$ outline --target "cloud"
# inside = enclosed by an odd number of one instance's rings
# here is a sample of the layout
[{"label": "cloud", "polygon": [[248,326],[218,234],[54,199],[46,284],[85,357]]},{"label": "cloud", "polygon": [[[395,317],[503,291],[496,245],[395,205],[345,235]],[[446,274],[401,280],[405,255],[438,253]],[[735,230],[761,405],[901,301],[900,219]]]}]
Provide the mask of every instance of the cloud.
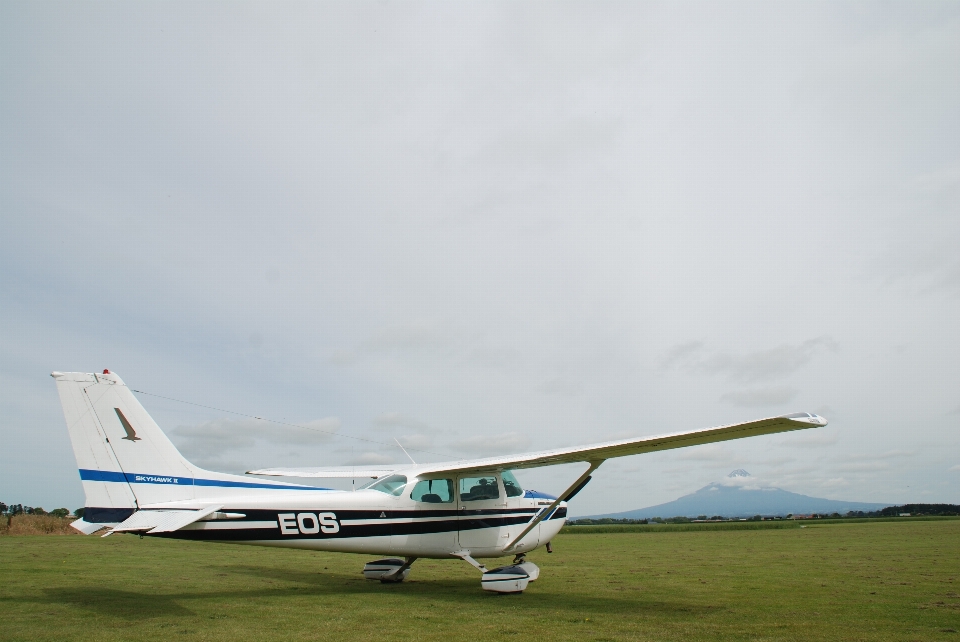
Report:
[{"label": "cloud", "polygon": [[954,164],[949,166],[939,168],[929,172],[915,176],[910,182],[910,186],[919,191],[924,192],[938,192],[960,188],[960,164]]},{"label": "cloud", "polygon": [[378,465],[382,464],[386,465],[395,464],[397,460],[381,453],[369,451],[361,454],[347,461],[345,465]]},{"label": "cloud", "polygon": [[781,405],[787,403],[795,398],[798,392],[794,389],[787,387],[773,387],[732,392],[723,394],[719,399],[723,402],[744,407],[761,407]]},{"label": "cloud", "polygon": [[257,446],[281,446],[293,444],[304,446],[329,443],[340,429],[340,419],[333,417],[309,421],[296,425],[281,425],[254,419],[216,419],[192,426],[184,425],[178,426],[171,431],[171,435],[176,438],[185,456],[201,459],[220,459],[227,453],[251,449]]},{"label": "cloud", "polygon": [[470,458],[520,452],[529,448],[530,441],[528,437],[517,432],[507,432],[493,435],[477,435],[460,440],[453,444],[456,449],[467,454]]},{"label": "cloud", "polygon": [[949,468],[950,471],[960,471],[960,463]]},{"label": "cloud", "polygon": [[450,339],[442,333],[432,324],[421,322],[410,322],[380,329],[358,343],[353,348],[339,350],[334,353],[332,359],[333,363],[341,365],[352,365],[365,360],[406,357],[434,358],[451,354],[455,349]]},{"label": "cloud", "polygon": [[408,414],[393,411],[381,414],[374,419],[374,428],[381,432],[388,432],[402,444],[403,448],[409,450],[430,451],[435,448],[435,437],[440,433],[438,429]]},{"label": "cloud", "polygon": [[845,487],[850,485],[849,481],[842,477],[837,477],[828,479],[821,484],[821,487],[828,488],[836,488]]},{"label": "cloud", "polygon": [[684,449],[677,455],[677,459],[683,460],[702,461],[728,461],[734,456],[726,447],[720,444],[714,443],[695,446]]},{"label": "cloud", "polygon": [[855,473],[876,472],[890,469],[891,467],[889,463],[885,461],[866,461],[862,462],[856,462],[842,463],[831,468],[839,472]]},{"label": "cloud", "polygon": [[424,422],[410,415],[400,412],[394,411],[380,414],[373,420],[376,427],[385,429],[398,428],[411,429],[417,432],[436,432],[436,430]]},{"label": "cloud", "polygon": [[825,336],[808,340],[798,345],[786,345],[739,355],[732,353],[712,350],[699,341],[689,342],[675,347],[668,352],[662,363],[664,369],[676,368],[690,373],[723,376],[734,381],[749,383],[785,377],[801,369],[822,351],[837,351],[837,344],[832,338]]},{"label": "cloud", "polygon": [[835,445],[838,441],[838,431],[821,428],[815,430],[801,431],[784,439],[779,443],[783,446],[789,448],[820,448]]},{"label": "cloud", "polygon": [[751,476],[745,477],[725,477],[714,484],[715,486],[734,487],[743,490],[767,490],[777,487],[770,483],[760,476]]},{"label": "cloud", "polygon": [[540,384],[535,390],[545,395],[564,397],[574,396],[580,393],[581,386],[578,382],[562,377],[555,377]]},{"label": "cloud", "polygon": [[914,456],[918,453],[914,451],[897,449],[874,454],[875,453],[863,453],[851,455],[844,458],[848,461],[872,461],[892,459],[894,458],[901,459]]},{"label": "cloud", "polygon": [[[116,368],[132,387],[185,400],[278,417],[342,416],[352,435],[387,445],[344,439],[325,444],[266,424],[246,432],[195,426],[215,415],[153,397],[142,399],[164,426],[188,425],[176,443],[226,467],[336,465],[370,450],[406,462],[393,442],[442,453],[461,440],[472,455],[526,447],[523,439],[487,444],[499,432],[527,435],[536,449],[601,440],[604,432],[717,425],[769,399],[756,391],[794,387],[805,411],[829,402],[851,422],[842,432],[784,442],[787,436],[744,441],[688,462],[666,453],[634,458],[637,473],[599,474],[578,501],[614,508],[637,494],[609,491],[616,482],[643,488],[650,499],[675,486],[688,492],[740,465],[764,473],[761,454],[815,463],[803,484],[846,476],[864,496],[916,488],[957,444],[956,418],[930,417],[922,430],[895,429],[960,405],[951,388],[960,338],[954,330],[960,285],[957,161],[936,152],[960,133],[955,85],[959,23],[920,2],[905,11],[741,8],[707,21],[696,6],[625,4],[604,12],[533,9],[523,20],[556,23],[555,30],[516,29],[516,16],[488,4],[464,11],[463,30],[425,21],[417,46],[396,48],[410,21],[393,13],[370,30],[369,11],[289,4],[279,29],[262,30],[246,17],[220,25],[216,11],[189,9],[217,29],[186,29],[171,11],[162,30],[147,10],[131,8],[129,28],[115,29],[103,7],[68,16],[46,11],[3,12],[6,30],[37,37],[5,39],[5,54],[25,64],[3,79],[7,164],[0,180],[6,227],[0,238],[0,326],[0,369],[5,443],[17,445],[0,452],[0,489],[40,505],[83,502],[68,439],[48,437],[62,418],[45,369]],[[849,453],[913,449],[919,454],[883,473],[846,474],[831,469]],[[683,23],[675,39],[638,38],[612,24],[644,24],[653,34]],[[172,42],[182,73],[166,74],[156,51]],[[92,257],[108,257],[119,269],[77,270]],[[892,290],[883,277],[913,274],[917,285]],[[930,118],[909,118],[929,104],[939,105]],[[244,59],[207,54],[241,49]],[[110,95],[110,122],[97,117]],[[174,104],[178,118],[155,117]],[[826,35],[808,47],[811,31]]]}]

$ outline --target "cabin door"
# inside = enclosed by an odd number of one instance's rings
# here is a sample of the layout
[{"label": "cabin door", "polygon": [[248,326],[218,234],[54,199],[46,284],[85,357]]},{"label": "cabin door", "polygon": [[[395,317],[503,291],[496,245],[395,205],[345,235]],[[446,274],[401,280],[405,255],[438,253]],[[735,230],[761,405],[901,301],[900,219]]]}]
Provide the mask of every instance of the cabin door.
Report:
[{"label": "cabin door", "polygon": [[494,549],[500,544],[501,524],[506,502],[498,474],[459,476],[457,485],[458,496],[459,545],[465,549],[477,552],[489,549]]}]

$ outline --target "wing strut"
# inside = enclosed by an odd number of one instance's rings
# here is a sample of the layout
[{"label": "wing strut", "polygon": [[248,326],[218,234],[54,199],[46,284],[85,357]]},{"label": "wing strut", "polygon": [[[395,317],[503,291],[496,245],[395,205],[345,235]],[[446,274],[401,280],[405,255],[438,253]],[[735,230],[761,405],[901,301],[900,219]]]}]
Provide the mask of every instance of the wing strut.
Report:
[{"label": "wing strut", "polygon": [[508,552],[545,518],[553,513],[559,503],[565,500],[567,496],[574,494],[585,481],[605,460],[599,460],[595,461],[591,461],[587,470],[582,474],[562,493],[558,497],[552,504],[540,512],[514,540],[504,548],[504,552]]}]

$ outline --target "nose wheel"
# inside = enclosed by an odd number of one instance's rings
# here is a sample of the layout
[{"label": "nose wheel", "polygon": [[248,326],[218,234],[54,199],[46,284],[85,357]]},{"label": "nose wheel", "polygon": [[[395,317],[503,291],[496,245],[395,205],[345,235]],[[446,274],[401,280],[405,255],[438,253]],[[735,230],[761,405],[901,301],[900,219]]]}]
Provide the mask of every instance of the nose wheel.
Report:
[{"label": "nose wheel", "polygon": [[525,554],[517,554],[511,565],[495,568],[489,570],[471,557],[468,551],[462,551],[454,555],[466,561],[482,572],[481,587],[485,590],[498,593],[522,593],[527,587],[529,583],[538,579],[540,570],[534,563],[525,561]]}]

